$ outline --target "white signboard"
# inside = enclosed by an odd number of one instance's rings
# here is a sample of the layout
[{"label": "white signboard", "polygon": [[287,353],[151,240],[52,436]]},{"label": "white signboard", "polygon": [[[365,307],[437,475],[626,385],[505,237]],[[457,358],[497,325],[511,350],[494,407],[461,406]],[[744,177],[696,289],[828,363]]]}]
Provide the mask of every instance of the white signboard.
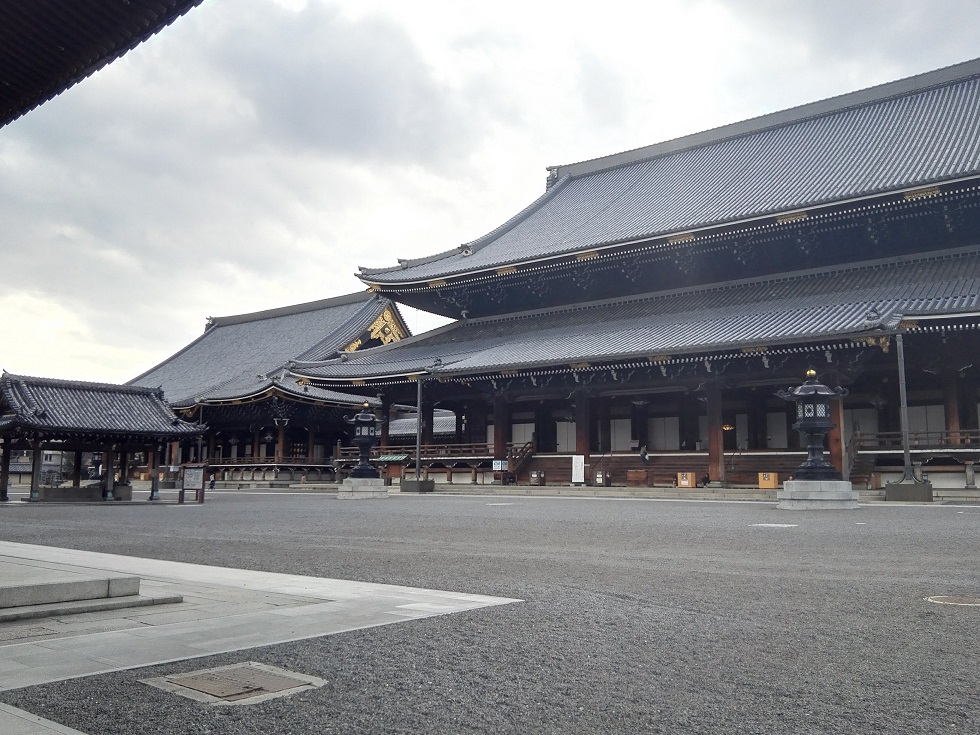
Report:
[{"label": "white signboard", "polygon": [[190,489],[195,490],[200,490],[204,488],[204,467],[185,467],[182,487],[186,490]]},{"label": "white signboard", "polygon": [[508,460],[498,460],[494,459],[493,462],[493,471],[504,471],[508,470]]},{"label": "white signboard", "polygon": [[571,482],[574,484],[584,484],[585,480],[585,455],[572,455],[572,463]]}]

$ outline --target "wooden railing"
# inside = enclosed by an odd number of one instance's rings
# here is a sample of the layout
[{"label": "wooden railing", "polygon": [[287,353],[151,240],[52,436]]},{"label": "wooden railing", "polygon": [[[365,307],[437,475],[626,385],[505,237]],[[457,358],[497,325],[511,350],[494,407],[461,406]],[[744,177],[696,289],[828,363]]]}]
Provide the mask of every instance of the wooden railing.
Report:
[{"label": "wooden railing", "polygon": [[[422,460],[435,460],[447,458],[471,457],[492,459],[493,454],[486,443],[462,443],[460,444],[426,444],[421,446]],[[415,444],[409,445],[389,445],[383,448],[379,447],[373,447],[370,456],[374,458],[386,455],[407,455],[410,459],[415,457],[416,449]],[[359,450],[355,447],[339,447],[337,456],[345,461],[359,458]]]},{"label": "wooden railing", "polygon": [[333,464],[332,457],[309,457],[305,456],[293,457],[282,457],[269,456],[265,457],[239,457],[211,458],[207,460],[208,464],[215,466],[272,466],[277,465],[300,466],[329,466]]},{"label": "wooden railing", "polygon": [[[957,430],[955,431],[909,432],[909,446],[911,451],[965,449],[980,450],[980,430]],[[855,454],[860,451],[878,451],[901,450],[903,446],[901,432],[879,432],[874,434],[866,433],[854,434],[847,449]]]}]

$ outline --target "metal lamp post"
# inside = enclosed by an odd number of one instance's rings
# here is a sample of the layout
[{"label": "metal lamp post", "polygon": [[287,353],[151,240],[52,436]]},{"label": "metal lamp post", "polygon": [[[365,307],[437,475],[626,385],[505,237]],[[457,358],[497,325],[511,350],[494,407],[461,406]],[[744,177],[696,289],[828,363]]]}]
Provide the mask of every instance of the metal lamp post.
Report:
[{"label": "metal lamp post", "polygon": [[811,369],[807,371],[807,379],[803,385],[778,392],[779,397],[797,403],[797,421],[793,426],[805,441],[808,455],[806,460],[798,467],[794,476],[795,480],[841,481],[842,477],[839,471],[824,458],[824,437],[835,425],[831,420],[831,402],[847,395],[848,391],[840,387],[832,389],[817,380],[815,371]]}]

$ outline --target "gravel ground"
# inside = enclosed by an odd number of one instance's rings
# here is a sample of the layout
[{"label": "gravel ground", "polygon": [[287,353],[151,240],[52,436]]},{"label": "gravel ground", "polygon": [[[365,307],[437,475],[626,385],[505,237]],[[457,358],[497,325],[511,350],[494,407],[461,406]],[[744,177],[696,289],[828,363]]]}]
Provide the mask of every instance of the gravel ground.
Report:
[{"label": "gravel ground", "polygon": [[[0,700],[91,734],[301,733],[980,733],[977,662],[980,607],[937,605],[923,600],[930,595],[980,595],[980,507],[875,506],[852,511],[784,512],[768,504],[659,502],[645,500],[419,496],[341,503],[331,497],[212,494],[205,506],[37,506],[0,508],[0,539],[243,568],[517,597],[526,602],[275,646],[0,693]],[[249,706],[214,708],[142,685],[137,679],[252,660],[327,679],[324,688]]]}]

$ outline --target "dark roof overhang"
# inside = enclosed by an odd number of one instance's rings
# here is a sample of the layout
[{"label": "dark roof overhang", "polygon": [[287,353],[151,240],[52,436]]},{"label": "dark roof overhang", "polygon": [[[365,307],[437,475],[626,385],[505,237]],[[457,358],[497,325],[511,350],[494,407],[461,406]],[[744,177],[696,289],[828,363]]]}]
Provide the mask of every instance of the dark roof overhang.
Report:
[{"label": "dark roof overhang", "polygon": [[54,97],[111,62],[161,30],[203,0],[32,0],[25,2],[17,0],[0,4],[0,128]]}]

